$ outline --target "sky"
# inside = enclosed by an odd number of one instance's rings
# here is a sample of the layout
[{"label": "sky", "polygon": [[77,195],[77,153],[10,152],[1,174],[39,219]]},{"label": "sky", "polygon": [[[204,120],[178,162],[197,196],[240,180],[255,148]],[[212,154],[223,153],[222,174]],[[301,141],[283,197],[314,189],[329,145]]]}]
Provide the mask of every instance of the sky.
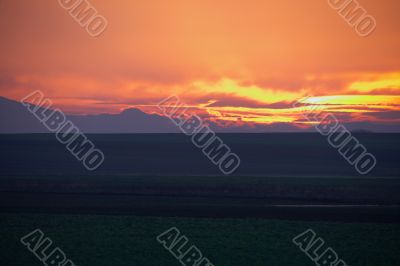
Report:
[{"label": "sky", "polygon": [[204,0],[200,1],[190,0],[93,0],[89,1],[108,22],[106,30],[98,37],[91,37],[56,0],[0,0],[0,95],[17,101],[35,90],[40,90],[67,114],[118,113],[128,108],[138,108],[147,113],[158,113],[157,103],[174,94],[206,120],[226,125],[231,124],[270,125],[276,123],[286,123],[308,127],[302,116],[304,108],[292,107],[297,100],[306,105],[318,105],[324,110],[337,116],[342,123],[369,122],[380,124],[399,125],[400,119],[400,0],[358,0],[359,4],[376,20],[377,27],[368,37],[362,37],[324,0],[282,0],[278,1],[260,0]]}]

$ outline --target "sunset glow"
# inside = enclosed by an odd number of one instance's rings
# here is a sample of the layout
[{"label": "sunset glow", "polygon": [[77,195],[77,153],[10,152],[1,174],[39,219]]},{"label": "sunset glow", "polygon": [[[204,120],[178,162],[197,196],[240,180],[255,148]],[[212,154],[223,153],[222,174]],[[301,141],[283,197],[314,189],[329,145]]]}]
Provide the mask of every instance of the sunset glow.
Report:
[{"label": "sunset glow", "polygon": [[[283,123],[289,123],[300,127],[309,123],[302,118],[302,112],[311,105],[319,105],[324,111],[336,114],[342,122],[370,122],[393,124],[400,122],[400,22],[398,18],[400,2],[395,0],[363,0],[362,4],[376,19],[378,27],[370,36],[364,38],[357,35],[325,1],[209,1],[152,0],[142,1],[121,0],[116,3],[104,0],[90,1],[108,21],[108,28],[101,36],[93,38],[77,25],[56,1],[20,1],[0,0],[0,14],[6,23],[1,24],[0,85],[1,96],[17,100],[33,90],[40,89],[60,108],[70,114],[118,113],[128,108],[137,108],[148,113],[159,113],[156,106],[160,100],[175,94],[197,113],[207,120],[223,124],[248,125]],[[298,100],[302,107],[293,107]]]}]

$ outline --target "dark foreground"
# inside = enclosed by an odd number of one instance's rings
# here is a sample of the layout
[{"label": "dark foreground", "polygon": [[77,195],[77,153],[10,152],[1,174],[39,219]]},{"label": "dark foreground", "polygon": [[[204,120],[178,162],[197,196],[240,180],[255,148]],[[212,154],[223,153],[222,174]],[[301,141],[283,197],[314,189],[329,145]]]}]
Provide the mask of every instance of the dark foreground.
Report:
[{"label": "dark foreground", "polygon": [[105,163],[95,172],[88,171],[50,134],[20,135],[0,135],[0,164],[2,171],[0,178],[0,212],[31,212],[83,214],[108,214],[199,217],[254,218],[272,218],[298,220],[316,220],[362,222],[400,222],[400,166],[398,156],[400,152],[400,134],[364,134],[355,135],[377,159],[377,166],[368,176],[361,176],[320,134],[219,134],[225,143],[240,156],[242,163],[233,176],[225,176],[192,144],[187,136],[178,134],[96,135],[87,135],[105,155]]},{"label": "dark foreground", "polygon": [[263,266],[267,265],[282,266],[309,266],[316,265],[291,242],[295,236],[310,228],[337,252],[338,256],[350,266],[400,266],[400,226],[396,224],[362,224],[340,223],[305,222],[245,219],[161,218],[122,216],[56,215],[25,215],[1,214],[0,219],[0,265],[24,266],[29,265],[43,265],[30,251],[20,243],[19,239],[39,227],[76,265],[105,266],[164,266],[175,266],[182,265],[161,245],[156,240],[156,236],[172,227],[178,228],[189,240],[190,245],[195,244],[214,265],[248,266]]},{"label": "dark foreground", "polygon": [[61,178],[27,178],[16,177],[2,179],[3,185],[0,189],[0,212],[29,212],[83,214],[110,214],[146,216],[226,218],[256,218],[358,222],[400,222],[399,191],[400,185],[397,179],[359,179],[349,178],[345,179],[329,178],[320,179],[310,178],[277,178],[241,177],[133,177]]},{"label": "dark foreground", "polygon": [[[105,158],[104,164],[93,172],[87,171],[63,145],[58,142],[53,134],[36,134],[22,135],[0,135],[0,167],[2,176],[20,176],[25,175],[38,177],[45,176],[100,176],[153,176],[218,176],[223,175],[215,165],[196,147],[192,144],[190,138],[183,134],[137,134],[87,135],[97,148],[103,151]],[[217,134],[241,159],[241,165],[233,175],[244,177],[254,176],[265,177],[318,177],[361,177],[353,167],[340,155],[336,149],[331,147],[325,137],[315,133],[282,133],[278,134]],[[400,177],[400,134],[379,134],[363,133],[354,135],[377,159],[376,168],[367,176],[372,177]]]},{"label": "dark foreground", "polygon": [[360,134],[358,138],[378,160],[377,166],[368,176],[360,176],[319,134],[222,134],[222,138],[243,161],[233,176],[223,176],[213,164],[183,135],[166,134],[162,135],[89,135],[90,139],[103,151],[106,157],[105,163],[96,172],[89,172],[51,135],[0,135],[0,265],[43,265],[18,240],[38,227],[60,246],[77,265],[181,265],[178,261],[155,240],[156,236],[171,227],[177,227],[216,265],[316,265],[293,244],[291,239],[310,227],[350,265],[400,266],[400,162],[400,134]]}]

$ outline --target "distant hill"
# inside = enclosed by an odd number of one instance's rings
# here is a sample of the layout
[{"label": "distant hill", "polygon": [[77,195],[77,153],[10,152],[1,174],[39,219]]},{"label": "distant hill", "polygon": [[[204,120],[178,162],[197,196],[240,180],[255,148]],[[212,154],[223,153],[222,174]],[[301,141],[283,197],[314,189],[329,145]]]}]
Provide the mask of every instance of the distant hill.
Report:
[{"label": "distant hill", "polygon": [[1,121],[0,129],[0,133],[45,133],[49,131],[20,103],[0,96],[0,123]]},{"label": "distant hill", "polygon": [[80,116],[68,116],[83,132],[90,133],[176,133],[180,132],[179,130],[168,118],[156,115],[147,114],[137,109],[127,109],[119,114],[82,115]]},{"label": "distant hill", "polygon": [[[67,117],[82,131],[86,133],[172,133],[179,132],[179,129],[167,118],[160,116],[147,114],[137,109],[128,109],[117,115],[110,114],[90,115],[71,115]],[[0,96],[0,118],[1,124],[0,129],[0,133],[48,133],[49,131],[20,103]]]},{"label": "distant hill", "polygon": [[[138,109],[130,108],[118,114],[79,115],[69,115],[68,117],[83,133],[180,133],[180,131],[168,118],[157,115],[147,114]],[[20,103],[0,96],[0,120],[1,122],[0,133],[48,133],[48,130]],[[238,126],[222,127],[212,122],[207,122],[215,132],[237,132],[241,133],[258,132],[278,132],[295,131],[299,129],[289,124],[279,123],[268,126],[249,126],[251,125]]]},{"label": "distant hill", "polygon": [[[85,133],[178,133],[181,131],[167,118],[159,115],[147,114],[138,109],[131,108],[117,114],[79,115],[69,115],[68,117],[79,129]],[[47,133],[49,132],[21,103],[0,96],[0,134],[15,133]],[[228,126],[222,127],[212,122],[208,122],[210,126],[215,132],[236,133],[262,133],[285,132],[316,132],[314,128],[305,129],[301,129],[289,123],[277,123],[269,125],[255,125]],[[359,122],[355,123],[349,123],[345,124],[347,129],[358,133],[375,132],[400,132],[400,125],[393,125],[364,122]]]}]

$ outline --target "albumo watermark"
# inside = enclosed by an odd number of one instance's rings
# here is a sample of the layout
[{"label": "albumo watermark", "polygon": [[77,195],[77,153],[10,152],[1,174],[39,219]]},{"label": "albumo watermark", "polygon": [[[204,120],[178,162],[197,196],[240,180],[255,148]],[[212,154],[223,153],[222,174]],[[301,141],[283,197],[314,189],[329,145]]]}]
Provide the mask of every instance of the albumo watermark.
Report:
[{"label": "albumo watermark", "polygon": [[367,11],[359,4],[357,0],[328,0],[329,5],[338,12],[339,15],[352,27],[353,27],[357,34],[363,37],[369,36],[375,29],[377,24],[375,18],[367,13]]},{"label": "albumo watermark", "polygon": [[209,126],[204,123],[200,117],[194,114],[187,114],[188,107],[185,104],[181,102],[177,96],[171,96],[161,101],[158,105],[159,109],[185,134],[191,137],[192,142],[196,147],[200,148],[207,157],[216,165],[218,165],[220,170],[227,175],[232,174],[240,165],[241,159],[234,153],[232,153],[230,148],[217,136],[215,132],[211,130]]},{"label": "albumo watermark", "polygon": [[45,237],[44,233],[39,229],[37,229],[24,236],[20,239],[21,243],[28,248],[28,250],[32,252],[44,265],[49,266],[76,266],[73,261],[67,258],[66,255],[60,248],[53,245],[53,241],[48,237]]},{"label": "albumo watermark", "polygon": [[316,237],[316,233],[311,229],[309,229],[293,238],[292,241],[295,245],[299,247],[301,251],[305,253],[317,266],[348,266],[344,260],[340,259],[338,255],[331,247],[327,247],[324,240],[320,237]]},{"label": "albumo watermark", "polygon": [[81,27],[85,28],[87,32],[90,36],[95,37],[99,36],[107,29],[108,22],[104,16],[100,15],[94,6],[90,4],[87,0],[57,0],[62,8],[68,11],[71,16]]},{"label": "albumo watermark", "polygon": [[98,169],[104,161],[105,156],[101,150],[97,149],[93,143],[74,125],[74,123],[67,119],[65,114],[59,108],[52,109],[53,104],[51,100],[44,97],[44,94],[40,91],[35,91],[28,95],[21,100],[22,105],[26,107],[28,111],[32,113],[48,130],[56,135],[56,139],[66,147],[78,160],[83,162],[84,167],[88,170],[92,171]]},{"label": "albumo watermark", "polygon": [[185,235],[181,235],[180,231],[176,227],[172,227],[164,232],[157,236],[157,241],[165,247],[182,265],[187,266],[214,266],[208,258],[204,257],[201,251],[194,245],[188,245],[189,240]]}]

